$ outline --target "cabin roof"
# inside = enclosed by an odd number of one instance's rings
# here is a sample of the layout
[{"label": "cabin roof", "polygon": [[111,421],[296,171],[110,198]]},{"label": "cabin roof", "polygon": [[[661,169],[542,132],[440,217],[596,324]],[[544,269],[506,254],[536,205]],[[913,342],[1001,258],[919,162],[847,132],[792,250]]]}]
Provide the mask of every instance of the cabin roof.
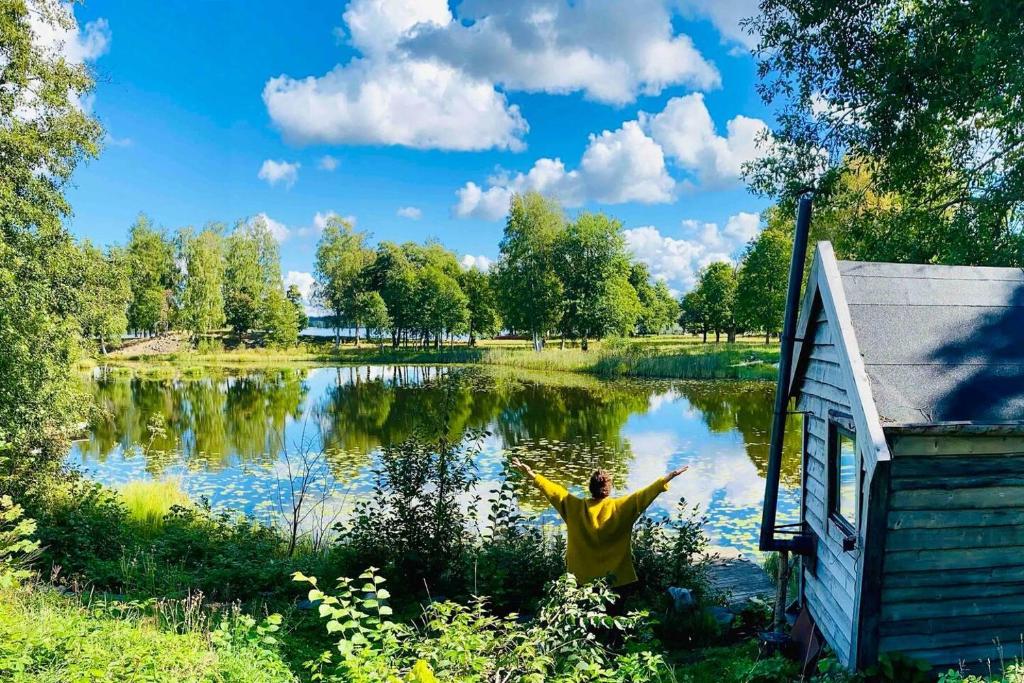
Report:
[{"label": "cabin roof", "polygon": [[1024,425],[1024,270],[1017,268],[978,267],[837,261],[838,270],[850,318],[879,418],[885,428],[911,428],[931,425],[966,426]]}]

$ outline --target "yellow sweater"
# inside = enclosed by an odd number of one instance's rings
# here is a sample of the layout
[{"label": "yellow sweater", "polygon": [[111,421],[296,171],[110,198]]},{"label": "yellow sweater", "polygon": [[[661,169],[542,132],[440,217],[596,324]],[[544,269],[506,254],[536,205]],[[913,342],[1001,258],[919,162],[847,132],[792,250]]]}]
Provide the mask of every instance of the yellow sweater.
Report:
[{"label": "yellow sweater", "polygon": [[624,497],[583,500],[571,494],[563,487],[538,474],[534,474],[534,482],[566,523],[568,533],[566,559],[567,570],[582,583],[608,575],[612,577],[611,585],[618,587],[637,581],[631,553],[631,534],[634,523],[659,494],[668,490],[668,479],[663,477],[646,487]]}]

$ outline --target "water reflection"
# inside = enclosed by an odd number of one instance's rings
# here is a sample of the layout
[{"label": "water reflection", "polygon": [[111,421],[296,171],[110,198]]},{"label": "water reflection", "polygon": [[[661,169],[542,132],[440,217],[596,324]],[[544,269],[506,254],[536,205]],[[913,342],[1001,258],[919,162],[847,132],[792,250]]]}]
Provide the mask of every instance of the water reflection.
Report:
[{"label": "water reflection", "polygon": [[[772,387],[766,383],[706,382],[601,381],[573,375],[526,377],[521,373],[438,367],[365,366],[309,369],[286,368],[155,378],[101,369],[91,385],[101,410],[88,439],[76,443],[70,457],[100,480],[115,485],[139,477],[179,476],[191,494],[207,496],[213,504],[257,514],[266,509],[283,450],[322,449],[327,453],[334,477],[356,496],[367,490],[369,473],[379,446],[398,443],[422,429],[456,438],[470,427],[490,432],[478,464],[484,496],[503,477],[508,453],[513,451],[538,470],[579,490],[595,465],[613,470],[619,487],[639,487],[681,463],[691,468],[658,503],[661,511],[671,510],[680,495],[702,506],[710,517],[713,543],[749,549],[755,542],[767,457]],[[782,519],[793,520],[796,514],[800,441],[792,424],[783,465]],[[524,507],[540,511],[546,508],[531,486],[519,490]]]}]

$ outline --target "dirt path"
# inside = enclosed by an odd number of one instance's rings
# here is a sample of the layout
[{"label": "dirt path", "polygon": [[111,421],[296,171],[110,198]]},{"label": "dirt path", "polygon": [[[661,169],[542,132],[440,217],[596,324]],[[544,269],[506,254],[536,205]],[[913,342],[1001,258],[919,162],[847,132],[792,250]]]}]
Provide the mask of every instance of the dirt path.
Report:
[{"label": "dirt path", "polygon": [[184,349],[187,342],[186,334],[178,333],[169,333],[162,335],[148,338],[129,340],[120,348],[109,353],[107,357],[112,358],[158,355],[175,353]]}]

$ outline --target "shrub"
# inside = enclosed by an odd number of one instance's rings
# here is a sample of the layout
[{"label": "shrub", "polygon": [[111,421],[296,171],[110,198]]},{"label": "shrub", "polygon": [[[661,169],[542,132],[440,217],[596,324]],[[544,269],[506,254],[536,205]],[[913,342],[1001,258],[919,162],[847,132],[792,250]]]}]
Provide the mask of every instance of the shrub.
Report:
[{"label": "shrub", "polygon": [[25,568],[28,561],[38,550],[39,544],[31,538],[37,526],[33,520],[24,518],[22,508],[14,504],[9,496],[0,496],[0,590],[15,587],[31,573]]},{"label": "shrub", "polygon": [[[448,681],[515,680],[529,683],[582,681],[675,681],[672,671],[660,656],[650,650],[643,612],[614,617],[607,612],[616,595],[601,582],[578,586],[570,574],[550,583],[547,596],[534,623],[522,623],[514,613],[501,618],[491,613],[482,599],[466,605],[446,601],[429,604],[416,626],[392,622],[387,604],[390,594],[383,588],[384,580],[371,568],[356,581],[340,578],[336,595],[327,594],[316,587],[316,578],[296,574],[295,580],[312,584],[308,599],[321,603],[319,609],[328,633],[336,640],[337,660],[330,650],[307,664],[315,679],[361,683],[398,680],[441,680]],[[615,652],[603,644],[611,633],[619,633],[628,649],[627,653]]]}]

